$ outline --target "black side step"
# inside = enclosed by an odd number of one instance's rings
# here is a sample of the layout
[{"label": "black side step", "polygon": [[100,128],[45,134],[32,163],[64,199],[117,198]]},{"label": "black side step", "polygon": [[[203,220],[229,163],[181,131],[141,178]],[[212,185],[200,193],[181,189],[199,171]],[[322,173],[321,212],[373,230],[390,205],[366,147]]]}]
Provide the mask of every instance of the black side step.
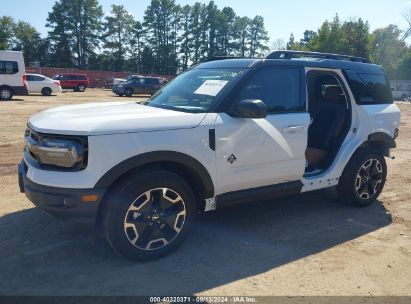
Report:
[{"label": "black side step", "polygon": [[217,209],[223,207],[239,203],[245,203],[259,201],[265,201],[285,196],[292,195],[300,193],[303,186],[303,183],[300,181],[292,181],[294,182],[289,182],[273,185],[261,187],[242,190],[225,193],[217,196],[216,199],[217,205]]}]

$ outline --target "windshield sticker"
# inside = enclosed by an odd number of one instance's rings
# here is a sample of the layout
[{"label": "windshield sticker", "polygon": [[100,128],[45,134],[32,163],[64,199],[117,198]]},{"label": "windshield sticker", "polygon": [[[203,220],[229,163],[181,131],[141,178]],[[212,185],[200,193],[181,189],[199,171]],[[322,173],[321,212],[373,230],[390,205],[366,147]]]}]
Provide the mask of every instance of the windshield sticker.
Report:
[{"label": "windshield sticker", "polygon": [[201,95],[216,96],[224,87],[229,81],[223,80],[207,80],[193,93]]}]

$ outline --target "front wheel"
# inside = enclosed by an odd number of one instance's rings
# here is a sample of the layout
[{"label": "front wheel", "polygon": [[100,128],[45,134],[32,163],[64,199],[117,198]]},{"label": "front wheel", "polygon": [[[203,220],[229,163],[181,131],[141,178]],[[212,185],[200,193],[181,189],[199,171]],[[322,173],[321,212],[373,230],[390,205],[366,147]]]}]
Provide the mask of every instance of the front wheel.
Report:
[{"label": "front wheel", "polygon": [[166,255],[178,247],[187,233],[194,219],[196,212],[195,198],[191,188],[185,180],[172,172],[161,170],[157,170],[134,176],[130,175],[117,185],[113,190],[107,202],[108,206],[105,210],[103,225],[106,237],[111,246],[120,254],[130,259],[143,260],[155,259]]},{"label": "front wheel", "polygon": [[385,158],[380,154],[370,149],[364,149],[355,153],[352,158],[346,166],[338,184],[337,189],[340,196],[346,203],[352,204],[358,206],[367,206],[375,201],[383,190],[385,184],[387,173],[387,168]]},{"label": "front wheel", "polygon": [[131,88],[126,88],[125,91],[125,96],[130,97],[133,95],[133,89]]}]

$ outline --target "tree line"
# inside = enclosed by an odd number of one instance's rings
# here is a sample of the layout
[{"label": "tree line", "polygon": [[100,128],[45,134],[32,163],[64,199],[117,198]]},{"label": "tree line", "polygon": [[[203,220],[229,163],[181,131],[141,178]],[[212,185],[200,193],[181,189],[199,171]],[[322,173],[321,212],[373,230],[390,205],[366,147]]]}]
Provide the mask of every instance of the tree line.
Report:
[{"label": "tree line", "polygon": [[337,14],[332,21],[325,21],[317,31],[307,30],[303,33],[303,38],[297,41],[292,33],[289,40],[284,48],[294,50],[326,52],[363,57],[369,59],[374,63],[382,65],[385,69],[391,79],[411,79],[411,48],[404,42],[411,34],[411,13],[404,13],[404,17],[410,26],[410,30],[402,31],[395,25],[389,25],[383,28],[378,28],[371,32],[368,23],[360,18],[349,20],[342,22]]},{"label": "tree line", "polygon": [[[35,28],[25,21],[16,21],[8,16],[0,17],[0,49],[23,50],[27,65],[39,64],[44,66],[121,71],[125,70],[135,72],[165,74],[174,74],[186,70],[189,66],[206,61],[215,56],[260,57],[270,49],[268,45],[269,39],[264,23],[264,18],[258,15],[253,18],[238,16],[231,7],[218,8],[213,0],[206,4],[197,2],[192,5],[181,6],[173,0],[152,0],[145,11],[142,20],[136,20],[123,5],[112,5],[109,14],[105,15],[98,0],[57,0],[48,15],[46,26],[49,30],[47,37],[43,38]],[[411,79],[411,47],[404,41],[411,36],[411,11],[403,15],[409,26],[404,32],[395,25],[390,25],[370,31],[369,23],[360,18],[341,21],[337,14],[332,21],[325,20],[317,31],[307,29],[303,34],[303,39],[297,40],[292,33],[287,43],[279,39],[272,43],[271,49],[286,49],[338,53],[368,58],[375,63],[383,65],[391,79]]]},{"label": "tree line", "polygon": [[179,71],[187,69],[191,65],[206,61],[215,56],[259,57],[267,51],[269,38],[264,23],[264,18],[258,15],[252,18],[238,16],[231,7],[218,8],[213,0],[207,4],[197,3],[183,6],[176,4],[175,0],[153,0],[146,9],[142,20],[136,20],[123,5],[112,5],[110,13],[105,16],[102,7],[97,0],[57,0],[48,15],[46,26],[49,30],[46,38],[42,38],[39,32],[27,22],[14,20],[8,16],[0,17],[0,49],[23,50],[27,66],[38,63],[42,66],[71,67],[120,71],[125,70],[139,71],[144,73],[175,74]]}]

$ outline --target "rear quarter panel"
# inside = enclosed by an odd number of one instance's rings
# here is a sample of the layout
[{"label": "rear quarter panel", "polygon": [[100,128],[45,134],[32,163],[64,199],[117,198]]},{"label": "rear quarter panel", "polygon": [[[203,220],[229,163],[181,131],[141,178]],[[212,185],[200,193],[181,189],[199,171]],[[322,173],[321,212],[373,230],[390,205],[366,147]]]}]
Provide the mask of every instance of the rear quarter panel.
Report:
[{"label": "rear quarter panel", "polygon": [[400,110],[396,104],[378,104],[376,105],[364,105],[360,106],[368,115],[370,126],[370,134],[378,132],[382,132],[387,134],[392,137],[394,136],[394,130],[400,126]]}]

